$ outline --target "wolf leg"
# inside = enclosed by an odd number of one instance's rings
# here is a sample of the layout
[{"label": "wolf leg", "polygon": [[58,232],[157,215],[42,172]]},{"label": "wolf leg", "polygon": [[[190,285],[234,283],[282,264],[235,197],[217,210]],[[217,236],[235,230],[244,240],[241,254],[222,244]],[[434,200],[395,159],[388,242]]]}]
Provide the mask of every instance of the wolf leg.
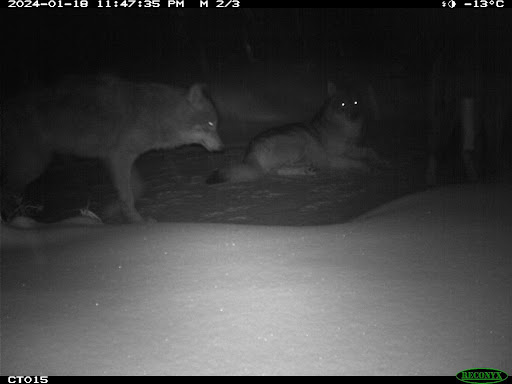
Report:
[{"label": "wolf leg", "polygon": [[133,223],[145,221],[135,208],[134,201],[134,197],[131,185],[131,170],[134,162],[137,156],[132,154],[118,153],[109,158],[108,162],[114,185],[118,192],[122,212],[129,222]]},{"label": "wolf leg", "polygon": [[391,164],[386,160],[381,157],[373,148],[358,146],[354,146],[348,150],[345,155],[350,157],[356,160],[367,160],[379,167],[384,168],[390,168]]},{"label": "wolf leg", "polygon": [[51,152],[25,145],[19,145],[9,149],[7,157],[7,166],[0,173],[1,185],[1,194],[0,205],[2,213],[9,220],[19,213],[18,209],[24,206],[23,197],[25,189],[30,183],[38,178],[44,171],[51,160]]},{"label": "wolf leg", "polygon": [[311,161],[312,169],[331,169],[340,170],[355,169],[366,172],[371,169],[361,160],[346,154],[346,149],[340,153],[335,153],[332,151],[326,151],[323,146],[318,145],[308,149],[308,157]]}]

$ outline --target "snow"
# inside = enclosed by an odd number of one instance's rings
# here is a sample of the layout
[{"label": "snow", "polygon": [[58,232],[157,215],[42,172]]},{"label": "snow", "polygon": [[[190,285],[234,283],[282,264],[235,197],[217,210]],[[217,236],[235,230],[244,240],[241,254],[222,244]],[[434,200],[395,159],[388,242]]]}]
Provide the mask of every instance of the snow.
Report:
[{"label": "snow", "polygon": [[6,375],[185,375],[250,375],[304,374],[313,375],[454,375],[462,369],[486,366],[512,372],[512,257],[512,186],[507,184],[475,184],[448,186],[402,197],[344,224],[295,227],[207,223],[156,223],[144,225],[99,225],[53,224],[25,230],[2,225],[1,302],[1,374]]}]

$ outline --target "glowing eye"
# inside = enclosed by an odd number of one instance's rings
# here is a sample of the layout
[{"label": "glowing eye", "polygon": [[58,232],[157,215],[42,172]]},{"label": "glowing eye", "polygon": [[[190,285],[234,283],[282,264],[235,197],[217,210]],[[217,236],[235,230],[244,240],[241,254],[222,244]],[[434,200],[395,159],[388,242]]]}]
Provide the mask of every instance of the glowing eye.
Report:
[{"label": "glowing eye", "polygon": [[214,123],[210,121],[208,121],[208,125],[211,127],[215,126],[214,125]]},{"label": "glowing eye", "polygon": [[356,101],[354,101],[354,105],[357,105],[359,103]]},{"label": "glowing eye", "polygon": [[344,101],[342,104],[341,102],[341,106],[344,107],[345,105]]}]

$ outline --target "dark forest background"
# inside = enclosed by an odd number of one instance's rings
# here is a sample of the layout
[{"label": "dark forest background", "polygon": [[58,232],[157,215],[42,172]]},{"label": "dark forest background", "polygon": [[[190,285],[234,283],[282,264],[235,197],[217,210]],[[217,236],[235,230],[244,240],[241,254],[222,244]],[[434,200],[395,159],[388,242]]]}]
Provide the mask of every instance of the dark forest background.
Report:
[{"label": "dark forest background", "polygon": [[420,74],[429,70],[433,58],[441,50],[468,50],[483,58],[487,71],[504,71],[510,68],[511,14],[508,10],[430,9],[307,9],[280,8],[264,9],[162,9],[155,10],[59,10],[51,9],[2,11],[2,88],[8,92],[34,82],[49,80],[64,73],[93,73],[97,71],[123,73],[133,76],[162,77],[187,82],[192,78],[209,76],[232,66],[256,61],[268,64],[290,62],[316,65],[325,70],[339,62],[393,63],[405,70]]}]

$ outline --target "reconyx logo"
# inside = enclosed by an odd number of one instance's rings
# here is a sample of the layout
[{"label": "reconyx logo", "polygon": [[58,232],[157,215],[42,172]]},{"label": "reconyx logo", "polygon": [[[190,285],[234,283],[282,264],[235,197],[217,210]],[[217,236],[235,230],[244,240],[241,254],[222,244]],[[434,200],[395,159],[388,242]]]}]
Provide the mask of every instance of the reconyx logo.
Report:
[{"label": "reconyx logo", "polygon": [[456,375],[457,379],[466,383],[498,383],[503,381],[507,379],[508,375],[504,372],[496,369],[486,368],[474,368],[461,371]]}]

